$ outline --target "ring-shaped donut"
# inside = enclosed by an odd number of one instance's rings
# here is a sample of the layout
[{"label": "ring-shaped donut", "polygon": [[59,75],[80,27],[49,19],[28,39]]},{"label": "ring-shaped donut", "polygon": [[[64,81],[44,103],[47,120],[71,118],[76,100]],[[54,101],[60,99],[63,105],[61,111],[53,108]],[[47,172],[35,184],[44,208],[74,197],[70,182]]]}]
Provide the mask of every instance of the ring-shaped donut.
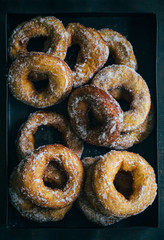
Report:
[{"label": "ring-shaped donut", "polygon": [[56,18],[52,16],[47,16],[49,17],[38,17],[34,18],[29,21],[22,23],[16,27],[13,32],[9,40],[9,52],[11,57],[14,58],[18,57],[20,55],[26,55],[27,51],[27,45],[30,39],[34,37],[44,36],[49,38],[46,42],[46,53],[62,59],[64,59],[66,55],[67,49],[66,31],[61,21]]},{"label": "ring-shaped donut", "polygon": [[[96,164],[94,168],[93,175],[93,186],[94,192],[98,200],[104,208],[110,215],[114,215],[120,217],[126,217],[131,216],[137,214],[141,212],[150,205],[154,201],[156,194],[157,187],[155,178],[155,174],[153,168],[149,165],[147,161],[137,154],[129,152],[123,151],[111,151],[102,157]],[[120,169],[131,172],[133,176],[133,191],[127,200],[119,191],[117,191],[114,185],[114,180],[116,175]]]},{"label": "ring-shaped donut", "polygon": [[69,48],[72,44],[79,44],[80,48],[74,69],[72,70],[73,78],[73,83],[74,87],[77,87],[89,81],[94,74],[104,65],[108,58],[109,52],[108,48],[105,42],[98,31],[92,28],[87,28],[82,25],[78,23],[71,23],[66,27],[67,33],[67,43]]},{"label": "ring-shaped donut", "polygon": [[[12,93],[17,99],[27,104],[37,108],[44,108],[58,103],[64,99],[68,95],[72,88],[72,75],[71,71],[65,62],[60,59],[47,54],[41,53],[29,53],[24,56],[18,57],[12,64],[9,71],[8,78],[9,86]],[[48,87],[42,90],[38,91],[35,88],[32,82],[28,77],[31,71],[48,74],[49,82]]]},{"label": "ring-shaped donut", "polygon": [[[31,202],[31,200],[21,193],[21,187],[22,187],[19,180],[20,178],[20,172],[17,170],[20,168],[15,168],[10,178],[10,181],[9,192],[12,205],[20,212],[21,216],[34,221],[41,222],[58,221],[63,219],[65,215],[70,209],[72,205],[72,204],[60,209],[51,209],[38,206]],[[51,180],[53,183],[55,178],[56,180],[59,175],[56,176],[57,172],[54,173],[54,168],[53,170],[53,176],[51,176]],[[62,182],[60,182],[60,178],[59,178],[58,177],[58,182],[59,184],[59,181],[62,186]]]},{"label": "ring-shaped donut", "polygon": [[[69,149],[61,145],[57,144],[55,145],[49,145],[41,147],[34,151],[28,156],[23,160],[19,166],[20,176],[21,192],[27,196],[35,204],[42,207],[46,207],[56,209],[62,208],[67,206],[74,202],[79,194],[81,188],[83,177],[83,167],[81,162],[79,158]],[[59,166],[64,170],[67,175],[68,179],[65,185],[62,190],[57,188],[53,189],[49,188],[50,187],[45,186],[43,179],[43,174],[45,169],[49,163],[54,161],[58,163]]]},{"label": "ring-shaped donut", "polygon": [[122,131],[130,131],[137,128],[138,126],[144,122],[150,110],[151,104],[151,99],[149,89],[146,83],[142,77],[132,69],[124,65],[113,65],[103,69],[98,73],[96,75],[93,79],[91,83],[91,84],[100,88],[107,92],[114,89],[119,89],[119,88],[127,90],[130,93],[131,97],[130,110],[125,112],[124,113],[123,126]]},{"label": "ring-shaped donut", "polygon": [[55,112],[41,111],[37,111],[29,116],[27,120],[22,126],[18,135],[17,140],[17,151],[19,158],[19,159],[23,159],[33,151],[34,151],[35,147],[35,142],[34,135],[36,132],[39,126],[43,125],[46,126],[51,126],[58,130],[62,135],[63,144],[67,147],[69,148],[80,158],[82,154],[83,150],[83,144],[81,140],[79,138],[74,132],[69,122],[66,117],[62,115]]},{"label": "ring-shaped donut", "polygon": [[[73,129],[75,130],[79,137],[80,137],[87,142],[94,145],[99,146],[109,146],[119,135],[122,128],[122,123],[123,119],[122,111],[118,103],[108,94],[104,91],[93,86],[87,85],[75,90],[71,95],[69,99],[68,106],[68,111]],[[88,114],[91,110],[94,114],[95,112],[95,117],[101,115],[104,121],[97,126],[93,126],[90,122]]]},{"label": "ring-shaped donut", "polygon": [[106,42],[110,52],[114,58],[115,62],[115,64],[124,65],[134,69],[135,70],[137,70],[137,62],[136,58],[134,54],[133,48],[130,42],[121,34],[111,29],[102,29],[98,31]]}]

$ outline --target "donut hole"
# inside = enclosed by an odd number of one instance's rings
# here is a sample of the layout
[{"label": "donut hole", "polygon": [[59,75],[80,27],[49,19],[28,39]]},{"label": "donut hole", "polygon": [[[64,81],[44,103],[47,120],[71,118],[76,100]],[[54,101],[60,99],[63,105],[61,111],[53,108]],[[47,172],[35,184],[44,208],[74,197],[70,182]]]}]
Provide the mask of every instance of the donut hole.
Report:
[{"label": "donut hole", "polygon": [[91,108],[90,110],[89,108],[88,115],[88,120],[90,128],[94,128],[92,129],[102,126],[102,120],[96,116],[95,111]]},{"label": "donut hole", "polygon": [[32,37],[28,42],[27,47],[27,51],[29,52],[33,51],[38,52],[46,52],[43,50],[44,48],[45,43],[48,39],[48,37],[44,36],[38,36],[36,37]]},{"label": "donut hole", "polygon": [[130,110],[130,103],[128,102],[124,99],[120,99],[119,101],[118,99],[118,102],[123,111],[125,112]]},{"label": "donut hole", "polygon": [[129,91],[124,88],[115,88],[117,89],[113,89],[108,91],[118,102],[120,106],[124,112],[129,111],[131,107],[130,105],[133,99],[132,95]]},{"label": "donut hole", "polygon": [[47,74],[39,73],[40,72],[31,71],[28,76],[28,79],[32,82],[35,89],[35,90],[39,92],[47,88],[48,88],[49,82],[49,78]]},{"label": "donut hole", "polygon": [[104,65],[103,67],[107,67],[107,66],[115,64],[115,60],[114,55],[110,53],[107,61]]},{"label": "donut hole", "polygon": [[36,81],[32,81],[33,84],[36,91],[38,91],[38,92],[43,90],[47,88],[48,88],[49,83],[49,79],[47,78],[42,80]]},{"label": "donut hole", "polygon": [[120,169],[116,175],[114,181],[114,185],[117,191],[121,193],[128,201],[130,197],[133,193],[133,175],[131,171],[125,171],[122,169]]},{"label": "donut hole", "polygon": [[34,135],[34,139],[35,139],[34,143],[35,149],[36,149],[41,146],[51,144],[62,144],[63,140],[62,142],[62,136],[60,132],[55,128],[51,126],[49,126],[41,125],[41,127],[40,125]]},{"label": "donut hole", "polygon": [[65,60],[65,61],[69,66],[71,70],[73,70],[76,64],[77,59],[79,51],[80,51],[80,46],[78,44],[74,44],[68,48],[67,53]]},{"label": "donut hole", "polygon": [[54,161],[50,161],[44,172],[43,177],[43,181],[45,185],[46,186],[52,189],[57,188],[62,190],[65,186],[67,182],[68,178],[66,173],[65,173],[60,165]]}]

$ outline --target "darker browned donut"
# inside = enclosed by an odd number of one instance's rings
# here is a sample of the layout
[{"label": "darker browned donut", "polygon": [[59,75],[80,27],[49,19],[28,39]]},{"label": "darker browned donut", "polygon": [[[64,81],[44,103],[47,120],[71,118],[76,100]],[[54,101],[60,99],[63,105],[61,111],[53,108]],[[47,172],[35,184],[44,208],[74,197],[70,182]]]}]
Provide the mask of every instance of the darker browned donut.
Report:
[{"label": "darker browned donut", "polygon": [[[121,129],[122,129],[123,115],[122,111],[119,105],[113,97],[108,94],[104,91],[96,87],[87,85],[88,86],[81,87],[75,90],[72,94],[69,99],[68,106],[68,110],[72,126],[77,133],[82,139],[91,144],[99,146],[108,146],[117,138],[120,133]],[[91,110],[95,118],[99,119],[100,114],[103,120],[94,126],[89,119],[89,113]]]}]

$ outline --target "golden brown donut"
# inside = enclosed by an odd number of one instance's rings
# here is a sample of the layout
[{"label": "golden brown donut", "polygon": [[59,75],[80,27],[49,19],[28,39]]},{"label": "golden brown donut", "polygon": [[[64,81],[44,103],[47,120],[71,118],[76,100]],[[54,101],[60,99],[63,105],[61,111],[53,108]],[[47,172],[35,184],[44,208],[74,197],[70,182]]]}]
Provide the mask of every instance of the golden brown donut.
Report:
[{"label": "golden brown donut", "polygon": [[[93,86],[87,85],[75,90],[71,95],[69,99],[68,106],[68,111],[73,129],[74,129],[79,136],[84,140],[89,143],[98,146],[109,146],[119,135],[122,128],[122,123],[123,119],[122,111],[118,103],[108,94],[104,91]],[[101,115],[103,120],[102,122],[95,126],[94,127],[89,118],[89,112],[92,111],[95,117]]]},{"label": "golden brown donut", "polygon": [[33,151],[34,151],[35,147],[35,142],[34,135],[36,132],[39,126],[43,125],[48,126],[52,126],[58,130],[62,134],[63,144],[67,147],[69,148],[80,158],[82,154],[83,150],[83,144],[82,142],[74,132],[72,129],[70,124],[66,117],[60,114],[54,112],[42,111],[37,111],[37,112],[30,114],[26,122],[22,125],[17,138],[17,151],[19,158],[20,159],[24,158]]},{"label": "golden brown donut", "polygon": [[144,122],[150,110],[151,104],[150,92],[146,83],[141,76],[132,69],[126,66],[122,65],[113,65],[103,69],[98,73],[96,75],[93,79],[91,83],[93,85],[106,91],[107,92],[114,89],[120,89],[118,88],[124,89],[130,93],[131,97],[130,110],[125,112],[124,113],[123,125],[122,132],[134,130],[135,129],[141,124]]},{"label": "golden brown donut", "polygon": [[66,31],[61,21],[54,17],[53,16],[43,17],[42,16],[31,19],[30,21],[24,22],[17,26],[17,27],[13,32],[9,40],[9,52],[11,57],[14,58],[18,57],[20,55],[26,55],[27,51],[27,47],[28,43],[31,38],[35,37],[44,36],[49,38],[46,42],[45,47],[46,53],[62,59],[64,59],[66,55],[67,49],[66,35]]},{"label": "golden brown donut", "polygon": [[[130,216],[135,215],[143,211],[154,201],[156,194],[157,186],[155,178],[155,174],[153,169],[148,163],[148,162],[139,155],[134,153],[123,151],[111,151],[103,156],[96,164],[93,173],[93,181],[92,185],[94,190],[94,193],[101,204],[109,215],[112,215],[120,217],[126,217]],[[123,195],[115,188],[114,181],[115,177],[119,170],[122,170],[126,172],[130,172],[133,176],[132,194],[127,198]],[[101,208],[99,208],[99,209],[101,213]]]},{"label": "golden brown donut", "polygon": [[124,65],[125,65],[136,70],[137,70],[137,62],[136,58],[134,54],[133,48],[130,42],[121,34],[111,29],[106,28],[104,29],[99,30],[99,32],[103,38],[106,42],[110,52],[113,56],[115,61],[115,64]]},{"label": "golden brown donut", "polygon": [[[8,78],[9,86],[12,93],[17,99],[25,103],[37,108],[44,108],[56,104],[60,102],[68,95],[72,88],[72,75],[71,71],[65,62],[60,59],[47,54],[41,53],[29,53],[25,55],[18,57],[12,64],[9,71]],[[49,79],[49,83],[48,87],[40,91],[36,90],[32,82],[28,77],[31,71],[47,74]]]},{"label": "golden brown donut", "polygon": [[127,149],[131,147],[135,144],[137,144],[145,140],[149,135],[152,132],[154,124],[154,112],[152,106],[151,109],[149,113],[144,122],[135,129],[131,131],[123,132],[121,132],[121,133],[117,139],[110,145],[110,148],[119,149]]},{"label": "golden brown donut", "polygon": [[[45,208],[58,209],[65,207],[73,203],[76,199],[79,194],[81,188],[83,177],[83,167],[81,162],[79,158],[69,149],[61,145],[57,144],[55,145],[50,145],[44,146],[39,148],[33,152],[23,160],[21,162],[19,165],[18,170],[20,174],[21,193],[31,199],[32,202],[37,205]],[[49,163],[55,161],[64,171],[67,175],[68,179],[65,185],[62,190],[57,188],[53,189],[46,186],[43,181],[43,174],[46,167]]]},{"label": "golden brown donut", "polygon": [[[10,178],[10,183],[9,190],[11,202],[14,207],[20,212],[21,216],[27,218],[27,219],[39,222],[58,221],[63,219],[65,215],[70,209],[72,205],[72,204],[60,209],[53,209],[41,207],[34,204],[27,196],[22,194],[21,191],[22,186],[21,185],[19,179],[20,179],[19,164],[18,167],[14,169],[14,170]],[[53,182],[56,177],[57,172],[53,172],[53,176],[51,179]],[[62,183],[59,178],[58,183],[59,181],[61,185]]]},{"label": "golden brown donut", "polygon": [[[157,185],[156,186],[155,176],[154,172],[152,168],[142,157],[137,154],[132,153],[128,152],[118,151],[112,151],[102,156],[98,156],[94,158],[90,157],[83,159],[82,161],[85,168],[86,175],[84,183],[84,187],[83,191],[80,195],[78,202],[79,206],[89,220],[98,224],[106,226],[112,224],[125,218],[139,213],[142,211],[152,203],[156,195]],[[125,204],[129,207],[126,209]],[[97,189],[100,188],[100,191]]]},{"label": "golden brown donut", "polygon": [[77,59],[76,64],[72,72],[73,74],[73,82],[74,87],[77,87],[89,81],[94,74],[96,72],[104,65],[108,58],[109,52],[108,48],[105,42],[98,31],[92,28],[87,28],[82,25],[78,23],[69,23],[66,29],[67,31],[67,41],[68,47],[69,47],[74,44],[79,44],[80,46],[80,51],[79,51]]}]

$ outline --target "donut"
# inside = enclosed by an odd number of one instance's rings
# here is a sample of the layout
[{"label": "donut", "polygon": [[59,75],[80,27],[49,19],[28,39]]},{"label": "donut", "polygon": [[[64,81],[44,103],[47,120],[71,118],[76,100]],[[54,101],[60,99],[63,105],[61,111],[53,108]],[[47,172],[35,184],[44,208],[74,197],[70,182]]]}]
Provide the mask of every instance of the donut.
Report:
[{"label": "donut", "polygon": [[105,40],[110,52],[114,58],[115,64],[121,65],[125,65],[136,70],[137,70],[137,61],[134,53],[133,48],[130,42],[121,34],[111,29],[106,28],[104,29],[99,30],[99,32],[104,40]]},{"label": "donut", "polygon": [[112,151],[102,156],[98,156],[94,158],[90,157],[83,159],[82,162],[85,168],[85,177],[83,190],[78,199],[78,204],[80,208],[88,219],[93,222],[97,223],[104,226],[110,225],[123,219],[134,215],[138,214],[146,209],[154,200],[156,195],[157,187],[154,170],[148,163],[148,162],[139,155],[134,153],[123,151]]},{"label": "donut", "polygon": [[[111,144],[119,135],[121,131],[122,127],[123,116],[122,111],[118,103],[108,94],[104,91],[93,86],[87,85],[74,90],[69,99],[68,104],[68,111],[70,118],[71,123],[73,128],[80,138],[81,138],[88,143],[98,146],[107,146]],[[92,112],[95,119],[99,119],[100,114],[102,117],[103,121],[99,122],[94,126],[90,120],[89,115]]]},{"label": "donut", "polygon": [[[29,53],[23,56],[19,56],[12,64],[9,71],[8,77],[9,87],[14,97],[23,102],[36,108],[44,108],[56,104],[60,102],[68,95],[72,88],[72,76],[71,71],[65,62],[58,58],[47,54],[41,53]],[[42,73],[46,73],[48,75],[49,81],[48,87],[42,90],[38,91],[35,88],[32,82],[28,77],[31,71]]]},{"label": "donut", "polygon": [[117,149],[127,149],[131,147],[135,144],[141,143],[143,141],[149,136],[153,129],[154,123],[154,111],[152,107],[147,117],[144,122],[135,129],[134,130],[125,132],[121,132],[121,133],[117,139],[110,145],[110,148]]},{"label": "donut", "polygon": [[[79,194],[82,185],[83,175],[83,167],[81,162],[77,156],[69,149],[61,145],[57,144],[55,145],[51,145],[43,146],[35,150],[23,160],[20,163],[18,169],[20,173],[20,177],[19,179],[21,186],[22,186],[20,190],[22,194],[27,196],[34,204],[41,207],[55,209],[59,209],[67,206],[73,203],[76,199]],[[66,183],[62,189],[55,188],[53,189],[48,187],[44,184],[43,177],[44,171],[46,167],[50,162],[54,162],[58,164],[62,168],[66,174],[68,179]]]},{"label": "donut", "polygon": [[72,44],[76,44],[80,45],[80,49],[73,71],[72,69],[73,79],[73,83],[74,87],[77,87],[89,81],[94,74],[104,65],[108,58],[109,52],[109,50],[105,42],[98,31],[92,28],[87,28],[82,25],[78,23],[71,23],[66,27],[67,33],[67,43],[69,48]]},{"label": "donut", "polygon": [[[157,186],[155,178],[155,174],[153,169],[144,158],[137,154],[125,151],[111,151],[102,157],[95,165],[92,177],[92,187],[95,195],[107,214],[110,216],[112,215],[120,217],[126,217],[138,214],[143,211],[154,201],[156,194]],[[133,181],[132,188],[132,193],[127,198],[117,190],[114,184],[115,177],[119,170],[131,173]],[[99,208],[100,213],[103,208]]]},{"label": "donut", "polygon": [[122,131],[124,132],[133,130],[137,128],[138,126],[144,122],[150,110],[151,104],[151,99],[149,89],[146,83],[141,76],[132,69],[124,65],[113,65],[103,69],[98,73],[96,75],[92,80],[91,85],[95,86],[104,90],[105,91],[110,93],[111,90],[126,91],[129,93],[131,99],[130,104],[130,110],[125,112],[124,111],[123,124]]},{"label": "donut", "polygon": [[9,40],[9,52],[11,57],[15,59],[16,58],[20,55],[26,55],[27,53],[27,46],[30,39],[36,37],[43,36],[47,37],[47,42],[46,40],[44,49],[46,53],[56,57],[58,57],[64,60],[67,50],[67,46],[66,31],[61,21],[54,17],[53,16],[43,17],[40,17],[42,16],[31,19],[30,21],[24,22],[17,26],[17,27],[13,32]]},{"label": "donut", "polygon": [[[70,209],[72,206],[72,204],[60,209],[54,209],[46,208],[38,206],[31,202],[31,200],[21,193],[21,189],[22,187],[19,180],[20,178],[19,165],[18,166],[18,167],[14,169],[14,170],[10,178],[10,181],[9,192],[12,205],[20,212],[21,216],[34,221],[41,222],[58,221],[63,219],[65,215]],[[58,178],[58,182],[61,184],[59,176],[57,172],[54,172],[54,167],[53,170],[53,175],[51,179],[52,182]]]},{"label": "donut", "polygon": [[[74,132],[71,127],[70,123],[65,116],[62,115],[55,112],[43,111],[37,111],[37,112],[30,114],[26,122],[22,125],[18,135],[16,143],[18,156],[20,160],[24,158],[32,152],[35,148],[35,142],[34,135],[36,132],[39,126],[43,125],[47,126],[51,126],[57,129],[62,135],[63,144],[67,147],[69,148],[80,158],[82,154],[83,150],[83,144],[82,142]],[[48,170],[50,171],[49,167]]]}]

